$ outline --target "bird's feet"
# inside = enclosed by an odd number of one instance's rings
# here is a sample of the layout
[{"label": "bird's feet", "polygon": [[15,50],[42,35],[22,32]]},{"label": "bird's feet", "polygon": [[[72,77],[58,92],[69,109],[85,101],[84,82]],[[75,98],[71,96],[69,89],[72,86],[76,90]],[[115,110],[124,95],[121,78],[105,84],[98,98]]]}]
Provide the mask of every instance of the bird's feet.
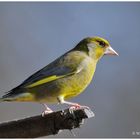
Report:
[{"label": "bird's feet", "polygon": [[90,110],[91,109],[87,106],[84,106],[80,105],[77,103],[70,102],[66,101],[61,97],[61,99],[59,96],[58,101],[62,104],[66,104],[71,106],[69,109],[70,112],[73,112],[73,110],[84,109]]},{"label": "bird's feet", "polygon": [[45,110],[42,114],[42,117],[44,117],[44,116],[53,112],[53,110],[51,110],[46,104],[42,104],[45,106]]},{"label": "bird's feet", "polygon": [[73,105],[69,108],[72,109],[89,109],[89,107],[88,106],[84,106],[77,104]]},{"label": "bird's feet", "polygon": [[84,109],[90,110],[91,109],[87,106],[83,106],[76,103],[77,104],[72,105],[69,109],[70,112],[73,112],[73,110]]},{"label": "bird's feet", "polygon": [[44,117],[44,116],[53,112],[53,111],[54,110],[49,109],[45,110],[42,114],[42,117]]}]

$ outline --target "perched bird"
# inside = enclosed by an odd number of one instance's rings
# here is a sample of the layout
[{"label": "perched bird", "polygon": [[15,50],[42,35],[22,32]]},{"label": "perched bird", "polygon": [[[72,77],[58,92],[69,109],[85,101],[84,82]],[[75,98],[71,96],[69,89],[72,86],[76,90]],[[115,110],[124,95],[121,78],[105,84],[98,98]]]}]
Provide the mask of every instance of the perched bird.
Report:
[{"label": "perched bird", "polygon": [[64,103],[76,108],[79,107],[83,107],[85,106],[80,106],[79,104],[66,101],[67,100],[78,95],[88,86],[91,81],[95,71],[97,62],[98,62],[101,57],[105,55],[119,55],[116,51],[112,49],[108,41],[100,37],[87,37],[81,41],[71,50],[67,52],[63,55],[34,74],[32,75],[17,87],[15,88],[10,91],[0,99],[0,101],[16,101],[23,102],[21,101],[33,102],[37,102],[45,104],[46,110],[45,109],[44,113],[49,113],[53,111],[46,105],[46,103]]}]

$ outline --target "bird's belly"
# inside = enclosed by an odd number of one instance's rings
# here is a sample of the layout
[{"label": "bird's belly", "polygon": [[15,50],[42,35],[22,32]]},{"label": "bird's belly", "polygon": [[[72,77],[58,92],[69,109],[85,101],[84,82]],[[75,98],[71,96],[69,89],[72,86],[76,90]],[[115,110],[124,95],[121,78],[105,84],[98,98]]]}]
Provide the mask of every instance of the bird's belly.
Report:
[{"label": "bird's belly", "polygon": [[55,81],[50,82],[41,86],[36,89],[35,88],[36,94],[36,99],[37,99],[41,102],[54,103],[58,102],[58,97],[63,95],[64,99],[69,99],[80,94],[89,84],[91,81],[94,74],[95,68],[94,70],[92,66],[91,69],[89,68],[83,70],[79,73],[72,76],[67,76],[69,77],[62,78]]},{"label": "bird's belly", "polygon": [[60,95],[64,96],[65,99],[68,99],[78,95],[88,86],[91,81],[94,74],[94,72],[93,68],[91,72],[89,69],[86,69],[84,70],[78,74],[72,76],[65,79],[60,82],[61,84],[59,85],[63,88],[61,88],[62,90],[60,91]]}]

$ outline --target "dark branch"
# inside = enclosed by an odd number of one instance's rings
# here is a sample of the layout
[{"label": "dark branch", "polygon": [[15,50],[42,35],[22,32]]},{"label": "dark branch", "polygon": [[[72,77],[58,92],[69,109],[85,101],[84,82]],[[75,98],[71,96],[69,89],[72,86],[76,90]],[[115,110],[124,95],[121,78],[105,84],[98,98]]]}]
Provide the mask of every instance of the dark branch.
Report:
[{"label": "dark branch", "polygon": [[58,133],[60,131],[58,130],[68,129],[70,130],[78,127],[82,124],[82,120],[86,118],[89,118],[94,116],[93,112],[91,110],[83,109],[78,110],[74,110],[71,114],[67,108],[66,110],[62,111],[55,112],[47,115],[43,117],[41,115],[37,116],[35,116],[19,120],[17,120],[9,122],[1,123],[0,126],[0,138],[35,138],[43,136],[53,135]]}]

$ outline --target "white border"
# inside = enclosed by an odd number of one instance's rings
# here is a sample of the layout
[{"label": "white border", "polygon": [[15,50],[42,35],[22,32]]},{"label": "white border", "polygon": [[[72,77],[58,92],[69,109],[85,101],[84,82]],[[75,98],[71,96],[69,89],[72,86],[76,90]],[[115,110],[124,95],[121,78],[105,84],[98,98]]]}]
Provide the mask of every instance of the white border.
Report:
[{"label": "white border", "polygon": [[140,0],[86,0],[88,1],[84,0],[0,0],[0,2],[140,2]]}]

